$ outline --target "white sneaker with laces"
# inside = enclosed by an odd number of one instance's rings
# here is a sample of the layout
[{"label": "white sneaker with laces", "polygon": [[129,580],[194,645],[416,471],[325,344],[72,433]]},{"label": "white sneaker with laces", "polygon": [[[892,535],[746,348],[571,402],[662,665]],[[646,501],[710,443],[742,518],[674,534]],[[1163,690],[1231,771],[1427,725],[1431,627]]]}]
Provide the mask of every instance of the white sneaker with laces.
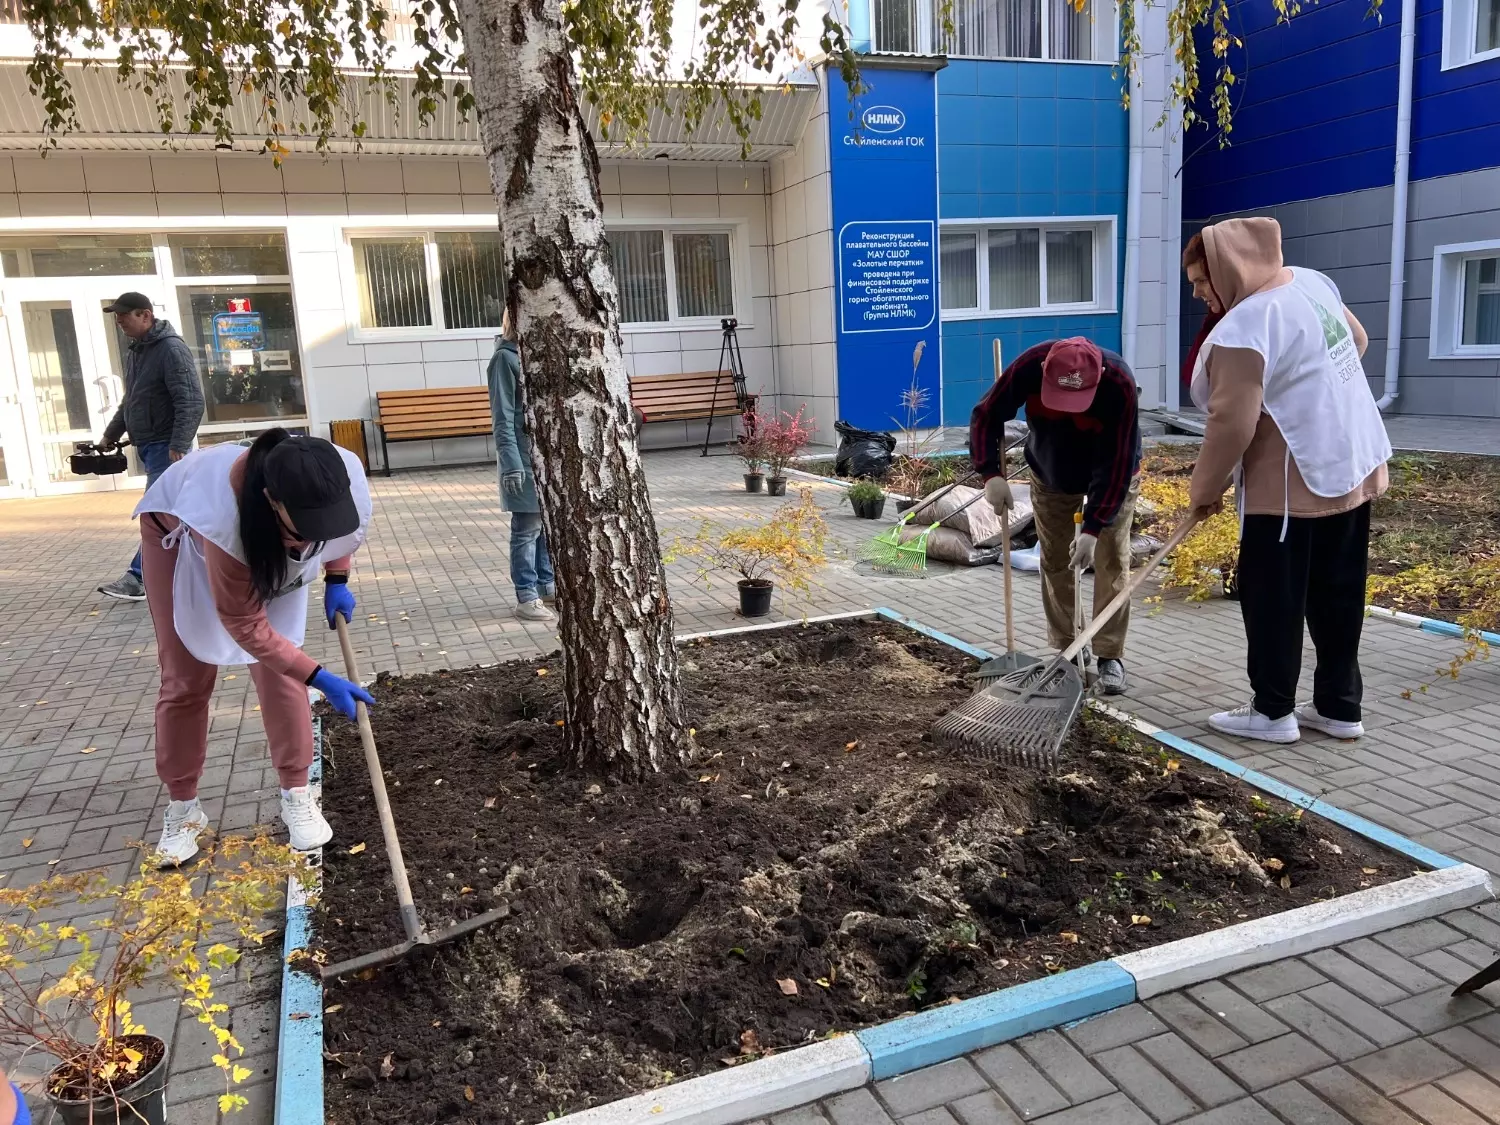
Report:
[{"label": "white sneaker with laces", "polygon": [[518,604],[514,614],[520,619],[537,623],[550,624],[555,620],[554,614],[546,606],[542,600],[538,599]]},{"label": "white sneaker with laces", "polygon": [[1255,710],[1252,703],[1231,710],[1214,714],[1208,720],[1210,726],[1217,731],[1231,736],[1283,744],[1297,742],[1300,738],[1300,729],[1295,712],[1274,720]]},{"label": "white sneaker with laces", "polygon": [[1352,722],[1329,719],[1322,716],[1311,701],[1300,705],[1295,708],[1294,714],[1299,724],[1321,732],[1338,739],[1352,740],[1363,736],[1364,730],[1362,722],[1356,721]]},{"label": "white sneaker with laces", "polygon": [[281,791],[281,816],[289,831],[290,846],[293,850],[307,852],[323,846],[331,840],[333,832],[314,800],[308,787],[305,786]]},{"label": "white sneaker with laces", "polygon": [[208,819],[197,798],[187,801],[170,801],[164,817],[163,830],[153,857],[159,868],[178,867],[198,853],[198,837],[208,829]]}]

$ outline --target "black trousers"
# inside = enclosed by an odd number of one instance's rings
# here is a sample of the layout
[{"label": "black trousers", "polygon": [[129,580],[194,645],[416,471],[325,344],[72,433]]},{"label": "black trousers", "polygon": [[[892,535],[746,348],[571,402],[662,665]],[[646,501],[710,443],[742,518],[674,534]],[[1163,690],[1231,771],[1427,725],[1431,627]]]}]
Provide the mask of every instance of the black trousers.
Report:
[{"label": "black trousers", "polygon": [[1349,512],[1325,517],[1289,519],[1285,541],[1281,541],[1282,516],[1252,515],[1245,517],[1238,570],[1241,607],[1247,636],[1247,668],[1257,711],[1275,720],[1294,710],[1302,659],[1304,620],[1316,651],[1313,700],[1319,713],[1332,720],[1354,722],[1361,719],[1362,680],[1357,658],[1364,616],[1371,506],[1367,503]]}]

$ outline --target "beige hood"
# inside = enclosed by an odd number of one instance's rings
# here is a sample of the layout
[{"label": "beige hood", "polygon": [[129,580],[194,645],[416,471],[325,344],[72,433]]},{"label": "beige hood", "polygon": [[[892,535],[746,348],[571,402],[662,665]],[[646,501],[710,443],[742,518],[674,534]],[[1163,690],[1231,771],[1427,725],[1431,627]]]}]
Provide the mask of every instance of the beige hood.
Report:
[{"label": "beige hood", "polygon": [[1275,219],[1258,217],[1228,220],[1203,228],[1202,233],[1210,282],[1227,310],[1277,280],[1283,266],[1280,225]]}]

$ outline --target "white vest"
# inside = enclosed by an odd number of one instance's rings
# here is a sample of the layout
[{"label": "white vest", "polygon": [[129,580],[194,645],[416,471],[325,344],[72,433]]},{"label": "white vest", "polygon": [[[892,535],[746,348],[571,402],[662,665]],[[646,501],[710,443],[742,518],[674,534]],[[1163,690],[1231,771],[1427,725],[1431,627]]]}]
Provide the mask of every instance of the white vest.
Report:
[{"label": "white vest", "polygon": [[1339,292],[1332,281],[1317,271],[1294,267],[1292,283],[1250,296],[1231,309],[1210,332],[1196,362],[1191,385],[1192,400],[1202,409],[1208,409],[1207,360],[1213,346],[1251,349],[1263,357],[1264,411],[1273,418],[1309,490],[1318,497],[1337,498],[1353,491],[1393,453],[1377,406],[1369,389]]},{"label": "white vest", "polygon": [[[163,539],[163,547],[178,549],[173,582],[174,628],[190,653],[203,663],[218,665],[252,664],[256,660],[240,648],[220,622],[209,581],[205,557],[189,529],[243,563],[246,559],[239,532],[239,503],[230,481],[231,468],[246,450],[236,443],[225,443],[196,451],[171,465],[139,502],[133,514],[164,513],[177,517],[181,526]],[[286,586],[264,606],[271,627],[298,647],[304,640],[308,600],[307,584],[317,580],[323,559],[337,559],[351,553],[363,543],[372,512],[367,480],[359,458],[337,446],[344,461],[360,522],[355,532],[324,545],[315,557],[289,563]]]}]

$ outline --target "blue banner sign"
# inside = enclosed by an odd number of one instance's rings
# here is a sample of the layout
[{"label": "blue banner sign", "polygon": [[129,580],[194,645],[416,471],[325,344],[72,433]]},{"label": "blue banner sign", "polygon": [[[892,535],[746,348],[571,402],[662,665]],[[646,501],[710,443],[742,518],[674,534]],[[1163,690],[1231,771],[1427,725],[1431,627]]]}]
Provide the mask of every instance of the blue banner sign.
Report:
[{"label": "blue banner sign", "polygon": [[220,351],[243,350],[257,351],[264,348],[263,316],[259,313],[226,313],[216,313],[212,321],[216,349]]},{"label": "blue banner sign", "polygon": [[835,71],[830,76],[829,103],[832,210],[837,291],[836,328],[839,416],[863,428],[888,430],[906,417],[901,397],[912,387],[917,345],[924,345],[914,378],[927,405],[919,411],[918,425],[938,426],[941,412],[940,337],[937,266],[938,204],[937,190],[936,75],[932,70],[885,69],[867,62],[861,73],[868,90],[852,102]]}]

